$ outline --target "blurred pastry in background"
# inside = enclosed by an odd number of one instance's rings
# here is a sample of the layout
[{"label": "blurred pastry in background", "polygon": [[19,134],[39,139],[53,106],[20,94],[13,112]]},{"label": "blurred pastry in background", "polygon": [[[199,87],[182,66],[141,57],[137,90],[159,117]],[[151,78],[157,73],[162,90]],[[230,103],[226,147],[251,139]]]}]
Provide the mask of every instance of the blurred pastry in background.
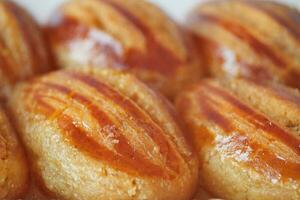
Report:
[{"label": "blurred pastry in background", "polygon": [[213,1],[199,5],[190,14],[187,20],[188,27],[194,34],[195,42],[203,55],[205,65],[211,76],[216,77],[245,77],[258,80],[270,80],[279,82],[293,87],[300,88],[300,14],[298,10],[289,6],[269,1],[243,1],[225,0],[223,1]]},{"label": "blurred pastry in background", "polygon": [[75,0],[67,3],[62,6],[54,13],[46,30],[53,52],[58,64],[62,68],[71,68],[91,66],[99,68],[108,67],[128,71],[134,74],[153,88],[160,91],[168,97],[173,98],[182,87],[198,80],[202,75],[200,68],[200,62],[197,56],[189,35],[185,30],[173,21],[160,9],[147,1],[133,0]]},{"label": "blurred pastry in background", "polygon": [[37,74],[45,72],[49,69],[49,56],[42,32],[33,18],[22,8],[12,2],[12,1],[5,0],[0,2],[0,31],[1,29],[0,38],[0,98],[8,97],[12,88],[16,82],[27,79]]}]

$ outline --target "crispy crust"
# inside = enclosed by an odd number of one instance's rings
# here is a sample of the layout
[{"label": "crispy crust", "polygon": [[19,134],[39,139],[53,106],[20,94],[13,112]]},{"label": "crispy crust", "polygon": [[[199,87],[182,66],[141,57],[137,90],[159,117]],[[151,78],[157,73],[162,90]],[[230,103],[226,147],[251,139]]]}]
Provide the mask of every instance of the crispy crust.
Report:
[{"label": "crispy crust", "polygon": [[299,92],[277,85],[266,85],[245,80],[239,79],[235,80],[205,80],[181,95],[177,100],[176,105],[188,128],[198,152],[200,163],[200,179],[206,189],[216,195],[226,199],[271,199],[300,199],[300,193],[300,136],[299,131],[300,97]]},{"label": "crispy crust", "polygon": [[197,180],[197,160],[176,122],[176,117],[169,105],[152,91],[132,76],[119,71],[89,69],[85,71],[66,70],[53,73],[18,87],[11,100],[12,109],[16,118],[23,140],[30,152],[36,177],[44,188],[53,195],[65,199],[176,199],[180,200],[187,199],[193,195]]}]

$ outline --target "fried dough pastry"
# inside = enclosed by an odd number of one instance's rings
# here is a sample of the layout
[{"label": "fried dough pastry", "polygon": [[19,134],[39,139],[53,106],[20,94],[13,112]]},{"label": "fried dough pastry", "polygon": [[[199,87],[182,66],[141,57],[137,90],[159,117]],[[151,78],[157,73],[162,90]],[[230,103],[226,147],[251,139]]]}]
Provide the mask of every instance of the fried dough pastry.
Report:
[{"label": "fried dough pastry", "polygon": [[23,197],[23,196],[27,189],[28,179],[28,172],[25,154],[18,140],[14,130],[8,118],[4,109],[0,106],[0,200],[10,200],[19,198]]},{"label": "fried dough pastry", "polygon": [[208,68],[209,73],[214,77],[244,77],[261,80],[276,81],[293,87],[300,88],[300,14],[298,10],[275,2],[255,0],[247,1],[223,0],[225,1],[212,1],[198,6],[189,16],[187,20],[188,26],[194,33],[195,37],[195,42],[202,53],[205,64]]},{"label": "fried dough pastry", "polygon": [[235,80],[204,80],[179,96],[176,103],[180,115],[185,122],[198,153],[200,170],[199,175],[202,185],[214,195],[225,199],[236,200],[281,200],[285,199],[296,200],[300,199],[300,125],[300,95],[298,91],[280,85],[256,83],[248,80],[237,79]]},{"label": "fried dough pastry", "polygon": [[15,91],[11,99],[10,104],[24,142],[31,154],[34,172],[37,180],[50,194],[60,199],[85,200],[145,199],[168,200],[186,200],[192,197],[197,183],[198,166],[196,154],[193,152],[176,122],[176,117],[167,101],[156,94],[133,76],[119,71],[92,68],[86,71],[62,70],[20,85]]},{"label": "fried dough pastry", "polygon": [[128,71],[134,74],[149,85],[171,98],[184,86],[197,80],[201,77],[199,62],[190,39],[189,34],[180,27],[174,22],[160,9],[146,1],[136,0],[75,0],[63,5],[53,16],[46,31],[55,56],[59,66],[63,68],[70,67],[92,66],[102,68],[107,66]]},{"label": "fried dough pastry", "polygon": [[0,97],[2,98],[8,96],[14,84],[18,81],[26,79],[36,74],[44,72],[49,69],[49,59],[44,39],[40,30],[33,18],[24,10],[11,1],[4,0],[0,2],[0,28],[1,32],[0,37]]}]

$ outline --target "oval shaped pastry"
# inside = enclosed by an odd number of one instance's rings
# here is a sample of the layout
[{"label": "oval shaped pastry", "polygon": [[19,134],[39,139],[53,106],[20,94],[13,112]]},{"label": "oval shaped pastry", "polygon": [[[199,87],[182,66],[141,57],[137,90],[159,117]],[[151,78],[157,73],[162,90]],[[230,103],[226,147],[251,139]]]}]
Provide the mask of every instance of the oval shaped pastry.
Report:
[{"label": "oval shaped pastry", "polygon": [[16,89],[11,100],[12,109],[25,144],[32,154],[35,174],[43,188],[47,189],[51,194],[63,199],[81,200],[132,199],[166,199],[182,200],[189,199],[193,193],[197,180],[198,166],[196,155],[192,152],[176,122],[176,118],[167,102],[131,75],[118,71],[92,69],[87,71],[72,71],[68,70],[56,72],[22,85]]},{"label": "oval shaped pastry", "polygon": [[300,134],[299,130],[300,118],[300,92],[277,85],[264,85],[241,79],[235,80],[206,80],[191,88],[180,96],[176,102],[177,107],[190,132],[190,136],[193,140],[197,150],[200,162],[200,169],[199,176],[204,188],[221,198],[235,200],[269,200],[288,199],[295,200],[300,199]]},{"label": "oval shaped pastry", "polygon": [[0,38],[0,97],[8,96],[14,84],[18,81],[26,79],[36,74],[44,72],[49,69],[49,57],[44,39],[39,27],[31,16],[23,9],[10,1],[4,0],[0,2],[0,31],[1,29]]},{"label": "oval shaped pastry", "polygon": [[300,88],[300,14],[296,8],[292,8],[278,3],[267,1],[242,1],[226,0],[209,2],[198,7],[191,13],[187,20],[188,25],[195,35],[195,42],[204,56],[205,65],[209,67],[210,74],[215,77],[221,77],[225,76],[234,77],[244,77],[262,80],[272,80],[286,84],[293,87]]},{"label": "oval shaped pastry", "polygon": [[86,1],[75,0],[64,5],[54,14],[47,30],[49,40],[60,67],[79,67],[89,65],[99,67],[112,66],[112,68],[123,69],[132,73],[152,87],[159,90],[169,97],[173,97],[184,85],[191,83],[197,80],[201,77],[198,60],[191,44],[190,37],[161,10],[153,5],[145,1],[135,0],[84,0]]},{"label": "oval shaped pastry", "polygon": [[19,198],[23,197],[23,196],[27,189],[28,181],[28,171],[25,154],[18,140],[14,130],[8,118],[4,109],[0,105],[0,199],[6,200],[10,200]]}]

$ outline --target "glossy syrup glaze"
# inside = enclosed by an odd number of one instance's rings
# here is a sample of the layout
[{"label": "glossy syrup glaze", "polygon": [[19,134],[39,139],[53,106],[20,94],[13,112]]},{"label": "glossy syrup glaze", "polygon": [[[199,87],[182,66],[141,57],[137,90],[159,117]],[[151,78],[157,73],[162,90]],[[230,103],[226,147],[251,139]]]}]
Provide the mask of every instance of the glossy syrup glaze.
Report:
[{"label": "glossy syrup glaze", "polygon": [[[166,137],[164,132],[159,125],[152,121],[148,114],[140,107],[131,100],[110,86],[99,80],[88,75],[76,72],[70,72],[58,72],[57,74],[71,81],[75,81],[80,85],[95,90],[94,95],[98,98],[103,98],[113,104],[118,111],[126,113],[127,118],[120,121],[116,121],[116,116],[85,95],[80,93],[77,89],[71,88],[62,84],[57,84],[50,80],[37,82],[33,83],[34,89],[30,90],[28,95],[32,96],[33,100],[27,108],[44,115],[50,120],[56,120],[61,130],[61,134],[68,139],[71,144],[85,154],[94,159],[107,164],[113,168],[133,175],[171,179],[175,178],[180,171],[180,159],[169,139]],[[66,109],[76,107],[75,104],[81,104],[95,122],[97,126],[101,127],[97,133],[91,133],[92,129],[87,129],[85,124],[85,126],[78,124],[72,115],[62,110],[60,106],[54,105],[63,105]],[[136,125],[136,132],[130,134],[142,134],[143,136],[136,135],[145,144],[154,146],[152,147],[158,151],[154,153],[150,151],[145,152],[133,145],[133,141],[128,139],[128,133],[118,124],[127,122],[125,120],[133,120]],[[101,135],[101,138],[112,137],[113,145],[112,149],[107,142],[99,140],[92,135]],[[157,154],[161,157],[163,161],[159,161],[152,157]],[[149,138],[149,141],[145,141],[144,137]],[[109,131],[104,127],[110,127]]]},{"label": "glossy syrup glaze", "polygon": [[299,155],[300,155],[300,138],[282,128],[262,114],[256,111],[252,108],[243,103],[239,100],[231,95],[227,92],[219,88],[215,87],[211,85],[206,85],[206,87],[209,91],[218,96],[221,97],[235,107],[235,112],[245,119],[257,128],[273,136],[277,139],[281,141],[286,145],[290,147],[293,151]]},{"label": "glossy syrup glaze", "polygon": [[[204,124],[200,126],[194,125],[192,128],[195,136],[203,134],[209,134],[207,138],[214,138],[213,142],[209,139],[209,143],[203,143],[203,141],[196,141],[195,143],[212,146],[226,158],[233,158],[235,161],[253,169],[267,178],[273,183],[280,181],[299,180],[300,176],[299,172],[300,168],[300,138],[281,127],[271,120],[253,108],[243,103],[226,90],[209,82],[203,81],[201,85],[195,89],[193,95],[185,99],[186,103],[179,107],[179,110],[187,110],[185,113],[190,109],[196,110],[194,108],[190,108],[189,105],[194,105],[190,102],[197,102],[198,110],[197,111],[199,120],[205,121],[223,130],[223,134],[213,133],[211,129]],[[275,141],[286,147],[292,156],[288,156],[276,147],[275,149],[270,147]],[[241,128],[244,126],[237,126],[237,119],[242,121],[238,123],[243,123],[251,128]],[[258,138],[262,137],[267,140],[263,142]],[[253,132],[252,128],[257,129],[257,133]],[[255,134],[262,134],[258,137],[253,135]],[[202,131],[209,128],[209,131]],[[204,135],[199,138],[205,137]]]},{"label": "glossy syrup glaze", "polygon": [[54,44],[60,44],[69,45],[78,40],[89,40],[96,42],[95,46],[91,51],[98,52],[92,54],[102,54],[110,57],[111,62],[117,63],[117,67],[124,66],[122,67],[143,68],[149,70],[154,70],[166,74],[170,74],[185,63],[189,58],[186,58],[187,60],[183,60],[179,58],[169,49],[160,43],[156,38],[153,32],[142,20],[137,17],[122,5],[121,4],[111,0],[99,0],[99,3],[104,3],[110,6],[142,33],[146,43],[145,46],[146,51],[142,52],[136,48],[124,49],[121,47],[125,52],[121,53],[116,51],[113,45],[108,45],[94,40],[89,34],[92,30],[110,37],[115,45],[120,46],[120,43],[125,41],[118,41],[112,38],[112,36],[96,27],[88,27],[84,24],[77,21],[77,19],[66,16],[63,16],[55,26],[47,29],[48,34]]}]

